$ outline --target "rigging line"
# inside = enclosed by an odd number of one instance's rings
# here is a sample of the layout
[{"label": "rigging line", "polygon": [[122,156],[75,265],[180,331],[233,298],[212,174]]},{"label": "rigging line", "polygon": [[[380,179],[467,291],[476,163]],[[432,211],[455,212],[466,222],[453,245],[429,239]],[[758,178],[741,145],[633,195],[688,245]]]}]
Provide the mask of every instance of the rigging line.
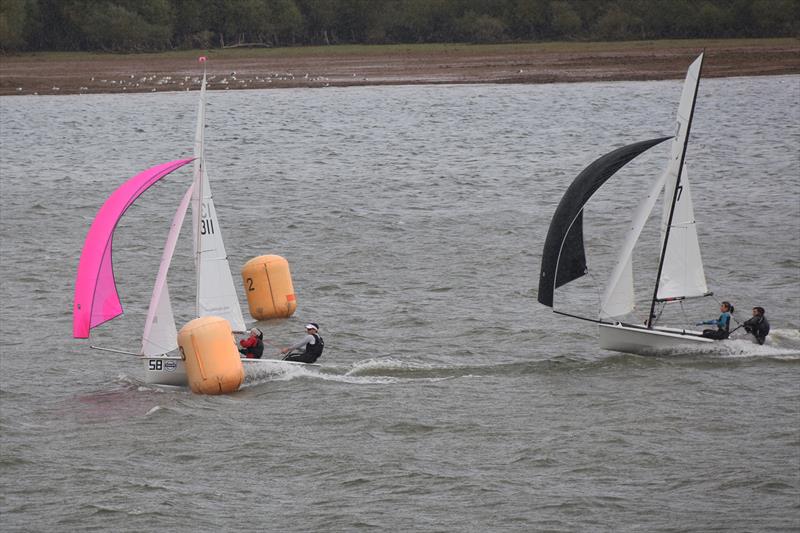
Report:
[{"label": "rigging line", "polygon": [[560,311],[554,309],[553,312],[557,314],[595,323],[602,324],[607,324],[612,325],[616,323],[616,322],[605,321],[601,319],[595,319],[581,316],[573,314]]},{"label": "rigging line", "polygon": [[90,348],[96,350],[100,351],[104,351],[114,353],[118,353],[128,355],[133,355],[139,357],[143,357],[143,355],[138,353],[122,350],[116,349],[106,348],[90,345]]},{"label": "rigging line", "polygon": [[183,357],[179,356],[172,356],[165,353],[160,355],[149,356],[139,353],[131,352],[123,350],[107,348],[91,345],[90,348],[95,350],[128,355],[132,355],[138,358],[149,359],[155,359],[178,360],[183,360]]},{"label": "rigging line", "polygon": [[657,316],[654,317],[653,322],[654,323],[658,322],[660,319],[666,306],[666,302],[661,302],[661,303]]},{"label": "rigging line", "polygon": [[[730,312],[731,317],[735,322],[741,326],[741,323],[737,320],[733,311]],[[721,301],[712,293],[711,295],[716,302],[721,306],[722,305],[722,301]]]},{"label": "rigging line", "polygon": [[686,309],[684,305],[684,301],[682,300],[680,301],[679,302],[680,306],[684,320],[684,322],[688,324],[689,322],[689,317],[688,317]]}]

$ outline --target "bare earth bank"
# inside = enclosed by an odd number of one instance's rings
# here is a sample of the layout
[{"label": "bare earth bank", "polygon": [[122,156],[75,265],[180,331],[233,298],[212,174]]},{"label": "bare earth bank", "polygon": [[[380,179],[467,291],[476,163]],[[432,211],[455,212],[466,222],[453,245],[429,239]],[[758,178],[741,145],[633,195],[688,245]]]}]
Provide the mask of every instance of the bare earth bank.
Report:
[{"label": "bare earth bank", "polygon": [[370,85],[481,83],[537,83],[671,79],[682,78],[692,59],[705,48],[704,77],[800,74],[800,39],[768,39],[763,40],[665,41],[614,43],[567,43],[471,45],[346,46],[274,49],[237,49],[138,55],[48,53],[1,57],[0,62],[0,95],[143,92],[187,90],[196,86],[201,69],[195,58],[200,55],[208,55],[209,89],[244,89]]}]

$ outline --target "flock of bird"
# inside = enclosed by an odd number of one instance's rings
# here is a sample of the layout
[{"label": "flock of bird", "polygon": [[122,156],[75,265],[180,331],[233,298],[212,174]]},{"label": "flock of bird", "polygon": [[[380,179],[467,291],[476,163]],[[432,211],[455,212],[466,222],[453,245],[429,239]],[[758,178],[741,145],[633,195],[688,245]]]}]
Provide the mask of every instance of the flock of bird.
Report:
[{"label": "flock of bird", "polygon": [[[80,86],[77,92],[81,93],[100,92],[118,92],[122,91],[141,92],[150,92],[184,90],[188,91],[196,88],[200,84],[201,76],[185,76],[155,75],[140,76],[132,75],[117,79],[97,79],[93,76],[90,80],[92,87],[86,86]],[[299,82],[306,82],[315,86],[330,87],[330,78],[323,76],[313,76],[308,73],[297,75],[291,72],[271,72],[261,75],[242,76],[234,72],[224,75],[208,75],[207,84],[209,89],[234,89],[262,88],[273,84],[278,85],[295,85]],[[47,92],[53,94],[61,93],[61,88],[54,85]],[[20,94],[24,91],[23,87],[17,87],[16,91]],[[366,77],[360,81],[368,81]],[[358,75],[352,74],[353,79]],[[37,91],[31,94],[39,94]]]}]

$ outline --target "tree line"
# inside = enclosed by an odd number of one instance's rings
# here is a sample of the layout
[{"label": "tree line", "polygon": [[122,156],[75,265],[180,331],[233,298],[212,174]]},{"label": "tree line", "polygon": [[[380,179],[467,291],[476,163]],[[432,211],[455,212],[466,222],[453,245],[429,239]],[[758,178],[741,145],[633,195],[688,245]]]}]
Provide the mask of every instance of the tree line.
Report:
[{"label": "tree line", "polygon": [[418,43],[492,43],[518,41],[609,40],[637,40],[681,38],[783,37],[800,35],[800,0],[0,0],[0,49],[4,51],[91,51],[136,52],[240,46],[293,46],[300,45]]}]

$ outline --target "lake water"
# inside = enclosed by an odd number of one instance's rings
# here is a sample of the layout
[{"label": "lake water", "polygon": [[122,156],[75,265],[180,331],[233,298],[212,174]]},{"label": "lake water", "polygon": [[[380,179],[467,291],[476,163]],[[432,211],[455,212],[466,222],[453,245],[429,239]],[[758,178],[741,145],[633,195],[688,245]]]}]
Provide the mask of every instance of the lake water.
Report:
[{"label": "lake water", "polygon": [[[779,531],[800,529],[800,76],[702,80],[687,157],[707,278],[716,298],[733,300],[741,322],[754,304],[766,307],[774,331],[765,347],[740,336],[706,351],[646,358],[600,351],[593,325],[556,315],[536,302],[541,249],[553,209],[571,180],[593,159],[623,144],[672,133],[682,81],[526,85],[424,86],[210,92],[205,152],[222,229],[237,285],[242,264],[268,252],[288,258],[300,308],[292,319],[258,323],[274,346],[288,345],[302,335],[305,322],[318,321],[327,346],[320,369],[299,368],[284,374],[249,374],[240,392],[214,398],[142,384],[134,357],[90,350],[91,344],[136,352],[166,232],[177,202],[191,181],[191,171],[179,171],[145,193],[123,218],[114,239],[115,267],[125,315],[95,330],[89,342],[71,339],[71,311],[76,265],[90,221],[105,198],[125,179],[155,164],[191,154],[197,93],[0,98],[0,273],[2,277],[0,420],[0,525],[4,531]],[[664,144],[633,161],[603,188],[585,212],[592,273],[564,294],[556,293],[557,307],[595,316],[597,295],[636,201],[668,157]],[[178,328],[192,317],[194,281],[190,245],[183,235],[169,275]],[[644,303],[654,276],[655,226],[644,235],[637,280]],[[711,297],[671,313],[682,325],[717,316],[718,303]]]}]

